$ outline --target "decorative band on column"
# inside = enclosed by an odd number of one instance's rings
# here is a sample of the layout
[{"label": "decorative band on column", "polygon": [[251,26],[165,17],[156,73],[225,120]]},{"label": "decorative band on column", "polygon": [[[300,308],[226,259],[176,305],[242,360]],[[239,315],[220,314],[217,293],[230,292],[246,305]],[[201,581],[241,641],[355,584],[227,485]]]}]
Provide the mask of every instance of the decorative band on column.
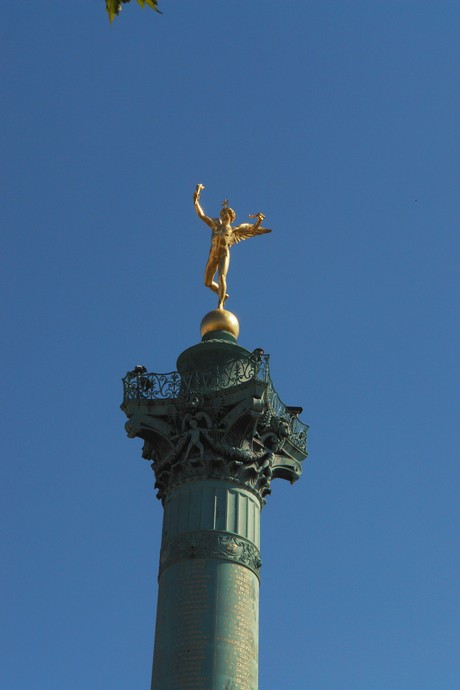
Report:
[{"label": "decorative band on column", "polygon": [[257,547],[247,539],[222,531],[199,531],[184,533],[175,538],[161,551],[159,575],[167,568],[178,561],[196,558],[216,558],[238,563],[247,567],[259,577],[261,565],[260,553]]}]

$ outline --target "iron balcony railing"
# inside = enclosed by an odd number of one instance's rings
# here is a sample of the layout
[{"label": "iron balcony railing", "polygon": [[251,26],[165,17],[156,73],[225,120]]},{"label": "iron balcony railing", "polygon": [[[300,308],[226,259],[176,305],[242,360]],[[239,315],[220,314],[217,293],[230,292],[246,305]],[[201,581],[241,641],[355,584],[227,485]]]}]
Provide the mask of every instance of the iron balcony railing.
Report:
[{"label": "iron balcony railing", "polygon": [[286,422],[290,439],[293,444],[300,449],[306,451],[306,447],[308,426],[300,421],[296,415],[289,411],[273,387],[269,372],[269,355],[253,354],[227,362],[224,366],[215,365],[203,370],[197,370],[182,376],[176,371],[162,374],[132,371],[127,373],[123,380],[124,396],[124,401],[161,400],[183,397],[189,397],[195,394],[203,394],[235,386],[252,381],[265,382],[267,386],[265,394],[268,407],[273,414]]}]

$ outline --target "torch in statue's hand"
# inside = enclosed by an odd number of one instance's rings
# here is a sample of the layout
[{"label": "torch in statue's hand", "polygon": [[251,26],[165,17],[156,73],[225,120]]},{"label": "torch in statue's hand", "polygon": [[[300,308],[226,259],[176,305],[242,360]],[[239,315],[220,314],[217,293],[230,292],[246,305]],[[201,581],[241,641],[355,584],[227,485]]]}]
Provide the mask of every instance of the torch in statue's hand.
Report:
[{"label": "torch in statue's hand", "polygon": [[205,188],[203,184],[202,185],[201,183],[197,185],[194,194],[194,201],[198,200],[201,192],[201,190]]}]

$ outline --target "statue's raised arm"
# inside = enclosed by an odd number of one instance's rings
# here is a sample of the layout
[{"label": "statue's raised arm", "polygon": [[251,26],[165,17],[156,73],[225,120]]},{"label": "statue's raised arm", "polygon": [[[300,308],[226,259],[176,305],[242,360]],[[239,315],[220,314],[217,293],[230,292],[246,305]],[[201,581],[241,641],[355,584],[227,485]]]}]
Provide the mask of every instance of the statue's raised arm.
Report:
[{"label": "statue's raised arm", "polygon": [[272,232],[272,230],[261,226],[261,224],[265,217],[262,213],[249,215],[249,218],[257,218],[256,222],[252,224],[246,223],[233,228],[233,238],[232,244],[238,243],[251,237]]},{"label": "statue's raised arm", "polygon": [[214,220],[208,217],[204,212],[200,204],[200,198],[201,190],[204,189],[204,185],[200,183],[197,185],[193,196],[195,209],[197,214],[206,224],[212,228],[214,228],[215,224]]}]

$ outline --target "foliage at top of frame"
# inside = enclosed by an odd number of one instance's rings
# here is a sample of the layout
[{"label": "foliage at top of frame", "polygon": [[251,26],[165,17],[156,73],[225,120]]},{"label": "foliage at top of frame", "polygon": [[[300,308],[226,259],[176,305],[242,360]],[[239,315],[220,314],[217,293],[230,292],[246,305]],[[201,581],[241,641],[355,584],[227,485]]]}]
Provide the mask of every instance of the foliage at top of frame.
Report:
[{"label": "foliage at top of frame", "polygon": [[[132,0],[106,0],[106,10],[109,17],[110,23],[119,14],[122,8],[122,4],[128,3]],[[159,13],[161,13],[158,8],[158,4],[157,0],[137,0],[138,4],[143,8],[147,5]]]}]

